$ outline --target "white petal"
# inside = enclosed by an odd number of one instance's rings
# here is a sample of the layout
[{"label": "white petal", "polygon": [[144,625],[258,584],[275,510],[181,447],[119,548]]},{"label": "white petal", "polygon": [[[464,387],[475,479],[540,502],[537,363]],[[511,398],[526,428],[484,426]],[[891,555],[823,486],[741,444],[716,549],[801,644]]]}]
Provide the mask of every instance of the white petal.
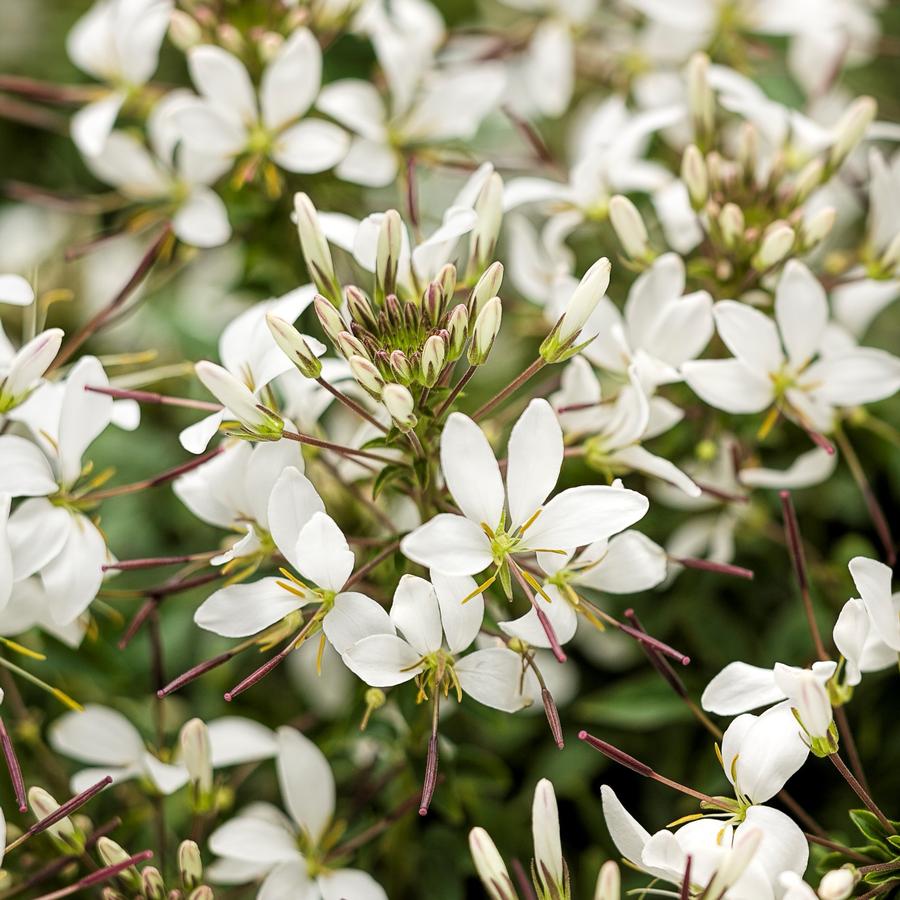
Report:
[{"label": "white petal", "polygon": [[263,73],[260,92],[263,122],[268,129],[277,130],[303,115],[310,107],[318,92],[321,81],[322,57],[318,42],[307,28],[298,28],[283,44],[275,57],[266,67]]},{"label": "white petal", "polygon": [[317,881],[323,900],[379,900],[388,900],[386,892],[368,873],[359,870],[347,869],[341,869],[336,871],[328,872],[320,876]]},{"label": "white petal", "polygon": [[374,85],[367,81],[356,79],[342,79],[326,85],[321,91],[316,102],[317,108],[345,127],[371,142],[383,142],[385,135],[385,112],[380,93]]},{"label": "white petal", "polygon": [[182,430],[179,435],[179,441],[183,448],[192,454],[200,454],[205,451],[209,443],[217,432],[224,418],[224,412],[216,412]]},{"label": "white petal", "polygon": [[723,300],[715,305],[714,314],[717,330],[723,341],[734,356],[756,375],[761,376],[778,371],[785,360],[775,322],[759,310],[737,301]]},{"label": "white petal", "polygon": [[809,855],[809,847],[802,831],[796,823],[784,813],[778,810],[764,806],[751,806],[746,812],[744,821],[735,831],[735,841],[739,841],[742,831],[758,828],[763,834],[762,841],[754,855],[753,865],[761,867],[768,877],[770,884],[775,884],[778,876],[787,871],[792,871],[802,875],[807,866]]},{"label": "white petal", "polygon": [[237,716],[225,716],[208,723],[211,760],[214,769],[270,758],[276,754],[278,747],[275,734],[272,730],[253,720]]},{"label": "white petal", "polygon": [[833,638],[835,645],[846,661],[845,682],[852,687],[861,681],[861,670],[860,665],[870,632],[870,620],[864,604],[862,600],[854,598],[847,601],[841,611],[833,628]]},{"label": "white petal", "polygon": [[209,846],[213,853],[224,857],[256,863],[273,864],[283,862],[295,861],[300,854],[293,835],[278,825],[255,817],[239,815],[215,830],[209,837]]},{"label": "white petal", "polygon": [[742,469],[737,476],[740,483],[749,487],[795,490],[813,486],[824,482],[833,472],[837,463],[837,453],[829,453],[822,448],[816,447],[800,455],[786,470],[778,470],[759,467],[750,467]]},{"label": "white petal", "polygon": [[872,402],[892,396],[900,389],[900,359],[885,351],[867,347],[857,349],[838,355],[819,360],[807,369],[802,378],[802,385],[809,385],[817,397],[828,403],[839,406],[850,406]]},{"label": "white petal", "polygon": [[280,621],[287,615],[303,606],[309,600],[301,598],[279,586],[277,578],[269,577],[251,583],[230,585],[215,592],[200,605],[194,615],[194,621],[199,627],[225,637],[244,637],[252,635]]},{"label": "white petal", "polygon": [[389,145],[356,137],[351,142],[346,154],[336,167],[335,174],[342,180],[368,187],[384,187],[392,183],[396,178],[398,169],[398,158],[396,153]]},{"label": "white petal", "polygon": [[125,99],[122,92],[113,92],[98,100],[91,102],[75,113],[70,122],[70,130],[73,141],[81,153],[88,157],[100,154],[112,130]]},{"label": "white petal", "polygon": [[70,512],[41,498],[25,501],[19,504],[7,523],[7,533],[14,566],[14,580],[19,581],[39,571],[58,555],[68,540],[70,525]]},{"label": "white petal", "polygon": [[189,779],[189,773],[183,765],[166,764],[149,752],[145,752],[142,756],[142,762],[143,772],[162,794],[167,796],[174,793],[186,784]]},{"label": "white petal", "polygon": [[828,319],[828,305],[824,288],[819,281],[804,264],[796,260],[788,260],[778,283],[775,299],[775,313],[781,335],[791,366],[796,369],[810,360],[819,349]]},{"label": "white petal", "polygon": [[343,655],[343,659],[348,668],[369,685],[377,687],[390,687],[410,680],[422,669],[418,664],[421,655],[404,640],[395,635],[377,634],[365,638],[350,647]]},{"label": "white petal", "polygon": [[7,494],[12,497],[31,496],[45,496],[57,492],[57,486],[51,467],[45,455],[37,446],[26,439],[15,435],[2,435],[0,439],[0,459],[3,465],[0,469],[0,494]]},{"label": "white petal", "polygon": [[61,476],[63,483],[71,483],[81,474],[83,453],[109,424],[112,411],[112,398],[98,393],[85,391],[85,385],[108,386],[108,380],[99,361],[92,357],[82,357],[74,366],[67,378],[59,424],[58,439]]},{"label": "white petal", "polygon": [[[483,595],[471,596],[478,586],[472,577],[447,575],[432,569],[430,576],[439,603],[442,626],[448,648],[452,654],[457,654],[468,647],[475,639],[482,625],[484,616],[484,602]],[[471,597],[465,603],[461,602],[467,597]]]},{"label": "white petal", "polygon": [[34,299],[34,290],[28,281],[20,275],[12,274],[0,274],[0,303],[19,306],[28,306]]},{"label": "white petal", "polygon": [[486,706],[505,712],[514,712],[529,705],[529,700],[518,691],[522,673],[522,661],[519,655],[504,647],[493,647],[471,653],[459,660],[454,667],[464,693]]},{"label": "white petal", "polygon": [[401,551],[407,558],[424,566],[452,575],[474,575],[489,566],[492,560],[489,540],[476,523],[462,516],[443,513],[436,516],[404,537],[400,544]]},{"label": "white petal", "polygon": [[294,568],[299,570],[299,558],[296,553],[300,533],[309,522],[315,513],[324,513],[326,507],[310,481],[299,469],[291,467],[284,470],[276,482],[269,496],[267,513],[269,530],[276,545],[286,559]]},{"label": "white petal", "polygon": [[685,268],[681,257],[673,253],[667,253],[655,261],[652,266],[636,279],[629,292],[625,307],[625,318],[629,339],[634,347],[642,346],[655,329],[656,319],[666,305],[682,295],[685,284]]},{"label": "white petal", "polygon": [[613,842],[623,857],[636,866],[640,867],[644,848],[651,836],[631,815],[623,806],[614,792],[608,785],[602,785],[601,790],[603,815],[608,829]]},{"label": "white petal", "polygon": [[564,880],[564,864],[561,845],[558,807],[552,784],[548,779],[541,779],[536,786],[532,807],[532,825],[535,865],[541,882],[549,889],[549,884],[562,884]]},{"label": "white petal", "polygon": [[280,863],[267,874],[256,896],[256,900],[280,900],[289,896],[293,900],[320,900],[320,893],[316,884],[309,879],[306,862],[299,859],[294,861]]},{"label": "white petal", "polygon": [[300,446],[291,441],[285,440],[274,442],[264,442],[257,444],[249,455],[249,460],[238,470],[243,477],[247,498],[256,521],[268,528],[268,510],[273,492],[282,474],[288,469],[303,472],[304,464]]},{"label": "white petal", "polygon": [[377,634],[395,634],[393,620],[380,604],[363,594],[355,592],[342,592],[336,598],[332,608],[323,618],[323,630],[331,643],[339,653],[343,653],[354,644],[369,636]]},{"label": "white petal", "polygon": [[347,132],[334,124],[318,120],[305,120],[289,128],[278,136],[271,155],[274,161],[285,170],[296,173],[318,173],[333,167],[345,156],[349,148],[350,140]]},{"label": "white petal", "polygon": [[700,488],[680,469],[668,460],[662,457],[651,453],[641,446],[635,445],[616,451],[610,455],[610,459],[624,464],[633,470],[642,472],[661,479],[670,483],[677,487],[690,497],[698,497],[702,494]]},{"label": "white petal", "polygon": [[634,491],[602,485],[586,485],[565,490],[551,499],[525,535],[527,547],[545,549],[569,549],[606,538],[634,524],[644,516],[649,506],[647,498]]},{"label": "white petal", "polygon": [[504,489],[496,459],[483,431],[472,419],[460,413],[452,413],[448,419],[441,437],[441,466],[446,483],[455,501],[465,516],[476,524],[484,523],[491,528],[496,528],[502,515],[504,502]]},{"label": "white petal", "polygon": [[173,218],[173,229],[177,237],[184,242],[200,248],[217,247],[227,242],[231,235],[231,230],[226,207],[220,196],[208,187],[194,187],[186,200],[178,209]]},{"label": "white petal", "polygon": [[87,704],[83,712],[67,712],[50,726],[48,733],[49,742],[55,750],[78,761],[93,764],[112,766],[128,766],[139,760],[144,751],[144,743],[138,731],[121,713],[107,707],[95,704]]},{"label": "white petal", "polygon": [[246,129],[238,117],[227,108],[222,108],[209,101],[199,99],[182,103],[172,115],[181,137],[187,147],[213,157],[231,157],[240,153],[245,147],[248,137]]},{"label": "white petal", "polygon": [[318,586],[333,591],[339,591],[347,580],[353,570],[355,559],[343,533],[331,517],[322,512],[316,512],[300,532],[294,553],[296,558],[298,572]]},{"label": "white petal", "polygon": [[882,640],[893,649],[900,652],[900,620],[893,606],[891,590],[892,573],[890,568],[881,562],[863,557],[856,557],[849,563],[849,570],[874,626]]},{"label": "white petal", "polygon": [[576,582],[604,592],[624,594],[647,590],[658,585],[666,578],[667,558],[664,549],[638,531],[630,530],[611,538],[600,563],[577,576]]},{"label": "white petal", "polygon": [[508,443],[508,464],[506,480],[510,515],[510,528],[514,529],[525,523],[543,504],[556,484],[562,464],[564,451],[562,431],[550,404],[540,397],[531,401],[514,426]]},{"label": "white petal", "polygon": [[222,109],[234,111],[245,125],[255,122],[257,118],[256,94],[246,68],[238,58],[221,48],[213,45],[199,45],[188,50],[188,66],[192,81],[200,94]]},{"label": "white petal", "polygon": [[88,518],[79,514],[69,514],[69,533],[65,544],[57,556],[42,569],[41,576],[47,593],[53,620],[60,625],[69,624],[87,608],[96,596],[103,579],[102,566],[108,558],[104,536]]},{"label": "white petal", "polygon": [[331,822],[335,805],[335,785],[333,775],[327,760],[315,744],[294,728],[283,727],[278,730],[279,750],[277,760],[278,778],[284,803],[295,822],[310,838],[316,846]]},{"label": "white petal", "polygon": [[751,413],[760,412],[771,404],[774,398],[772,383],[748,368],[738,359],[724,360],[706,360],[686,362],[682,368],[685,381],[700,398],[713,407],[732,413]]},{"label": "white petal", "polygon": [[737,661],[729,664],[710,681],[701,697],[701,705],[705,710],[722,715],[733,715],[784,699],[785,695],[776,684],[772,669],[762,668]]},{"label": "white petal", "polygon": [[436,652],[441,647],[443,634],[437,597],[433,586],[426,580],[417,576],[406,574],[401,577],[394,594],[390,614],[390,618],[406,640],[421,656]]}]

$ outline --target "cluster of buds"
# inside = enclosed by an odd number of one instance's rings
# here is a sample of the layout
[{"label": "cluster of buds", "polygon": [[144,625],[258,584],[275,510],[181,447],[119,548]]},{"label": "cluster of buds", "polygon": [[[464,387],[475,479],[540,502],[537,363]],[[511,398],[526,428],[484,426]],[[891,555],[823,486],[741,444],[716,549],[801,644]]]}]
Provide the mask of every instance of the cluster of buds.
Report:
[{"label": "cluster of buds", "polygon": [[123,867],[116,874],[116,886],[106,886],[102,892],[103,900],[212,900],[214,893],[208,885],[202,884],[203,870],[199,847],[194,841],[186,840],[180,844],[177,855],[180,883],[176,886],[168,886],[158,868],[149,865],[142,868],[127,864],[135,858],[116,842],[106,837],[101,837],[97,843],[97,851],[105,866],[113,869]]}]

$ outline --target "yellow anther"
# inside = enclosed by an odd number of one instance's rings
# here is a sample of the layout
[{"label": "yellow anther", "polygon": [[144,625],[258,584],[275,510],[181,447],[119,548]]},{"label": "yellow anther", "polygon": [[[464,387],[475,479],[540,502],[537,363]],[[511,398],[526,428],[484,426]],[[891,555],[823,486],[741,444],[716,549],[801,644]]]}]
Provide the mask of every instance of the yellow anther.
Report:
[{"label": "yellow anther", "polygon": [[467,603],[468,601],[481,594],[485,591],[493,584],[497,577],[497,573],[496,572],[479,586],[471,592],[461,601],[461,605]]}]

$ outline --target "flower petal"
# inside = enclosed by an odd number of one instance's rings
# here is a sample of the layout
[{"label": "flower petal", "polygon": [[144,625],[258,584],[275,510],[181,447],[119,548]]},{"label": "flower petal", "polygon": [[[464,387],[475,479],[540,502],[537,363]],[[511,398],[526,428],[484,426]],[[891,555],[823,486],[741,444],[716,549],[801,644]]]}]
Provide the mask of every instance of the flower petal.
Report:
[{"label": "flower petal", "polygon": [[178,209],[173,218],[173,229],[177,237],[184,242],[202,249],[220,246],[228,241],[231,235],[231,229],[225,204],[216,192],[209,188],[199,186],[193,188],[187,198]]},{"label": "flower petal", "polygon": [[431,583],[421,577],[405,574],[401,578],[393,596],[390,617],[394,624],[409,644],[422,656],[433,653],[440,649],[443,636],[439,606],[435,591]]},{"label": "flower petal", "polygon": [[873,402],[892,396],[900,389],[900,358],[882,350],[866,347],[861,347],[850,351],[819,360],[807,369],[802,378],[802,382],[818,398],[830,404],[840,406],[851,406]]},{"label": "flower petal", "polygon": [[682,368],[684,379],[694,392],[705,402],[718,409],[732,413],[755,413],[767,408],[774,400],[773,384],[767,379],[757,374],[738,359],[720,360],[687,361]]},{"label": "flower petal", "polygon": [[57,492],[57,484],[50,465],[44,453],[34,444],[25,438],[14,435],[2,435],[0,439],[0,458],[4,462],[0,471],[0,494],[6,494],[12,497],[45,496]]},{"label": "flower petal", "polygon": [[246,126],[257,121],[257,108],[256,93],[246,68],[238,58],[220,47],[212,45],[199,45],[190,49],[187,55],[188,66],[191,78],[199,93],[221,109],[233,111]]},{"label": "flower petal", "polygon": [[277,578],[271,577],[245,584],[233,584],[216,591],[199,606],[194,615],[194,621],[199,627],[225,637],[245,637],[255,634],[276,623],[308,602],[307,598],[301,598],[279,586]]},{"label": "flower petal", "polygon": [[602,785],[601,790],[603,815],[613,843],[626,860],[640,868],[644,849],[651,836],[633,817],[623,806],[614,792],[608,785]]},{"label": "flower petal", "polygon": [[294,568],[299,570],[299,558],[296,552],[300,533],[316,513],[325,513],[325,507],[321,498],[310,481],[298,468],[291,467],[284,470],[275,483],[269,495],[267,514],[270,533],[276,545],[286,559]]},{"label": "flower petal", "polygon": [[863,557],[856,557],[849,563],[849,569],[855,585],[865,605],[870,618],[881,639],[891,648],[900,652],[900,617],[898,617],[892,601],[891,586],[892,573],[890,568],[881,562]]},{"label": "flower petal", "polygon": [[339,653],[343,653],[350,647],[366,637],[378,634],[395,634],[395,626],[390,616],[379,603],[367,596],[357,592],[341,592],[336,598],[332,608],[323,618],[323,630],[333,646]]},{"label": "flower petal", "polygon": [[455,671],[463,692],[482,704],[504,712],[515,712],[529,705],[531,700],[519,691],[522,672],[522,661],[519,655],[504,647],[493,647],[471,653],[455,663]]},{"label": "flower petal", "polygon": [[359,900],[388,900],[386,892],[369,874],[360,870],[348,869],[340,869],[336,871],[327,872],[318,878],[317,883],[322,896],[322,900]]},{"label": "flower petal", "polygon": [[335,782],[328,761],[315,744],[294,728],[283,727],[278,729],[279,750],[276,762],[279,783],[285,806],[296,823],[309,837],[314,846],[318,844],[330,824],[335,809]]},{"label": "flower petal", "polygon": [[266,67],[262,76],[260,95],[263,121],[267,129],[276,130],[303,115],[311,106],[321,85],[322,55],[318,42],[308,29],[300,28],[295,30],[279,49],[275,57]]},{"label": "flower petal", "polygon": [[254,720],[238,716],[226,716],[209,722],[208,726],[211,760],[213,768],[226,767],[273,757],[278,749],[275,732]]},{"label": "flower petal", "polygon": [[[443,630],[448,648],[452,654],[457,654],[468,647],[475,639],[482,625],[484,616],[484,602],[483,595],[471,596],[478,586],[472,577],[447,575],[436,570],[432,570],[429,575],[437,596]],[[463,603],[466,597],[470,598]]]},{"label": "flower petal", "polygon": [[347,132],[334,124],[319,120],[305,120],[289,128],[278,136],[271,155],[274,161],[285,170],[296,173],[318,173],[331,168],[341,161],[349,149],[350,141]]},{"label": "flower petal", "polygon": [[144,743],[137,729],[120,713],[110,708],[95,704],[87,704],[83,712],[68,712],[53,722],[48,731],[49,742],[56,751],[84,763],[108,766],[128,766],[139,760],[144,751]]},{"label": "flower petal", "polygon": [[318,586],[333,591],[340,591],[352,572],[355,562],[355,557],[349,546],[343,533],[331,517],[323,512],[315,512],[299,534],[294,553],[299,573]]},{"label": "flower petal", "polygon": [[704,710],[722,715],[733,715],[785,699],[785,695],[776,684],[772,669],[758,667],[737,661],[729,664],[718,673],[708,684],[701,697],[701,704]]},{"label": "flower petal", "polygon": [[775,296],[775,314],[781,336],[791,367],[797,369],[809,361],[819,350],[829,315],[828,304],[824,288],[820,282],[803,263],[792,259],[786,263],[778,283]]},{"label": "flower petal", "polygon": [[436,516],[404,537],[400,544],[401,551],[407,558],[424,566],[451,575],[473,575],[488,567],[492,560],[489,540],[476,523],[462,516],[443,513]]},{"label": "flower petal", "polygon": [[762,312],[744,303],[730,300],[723,300],[715,305],[713,310],[718,334],[735,357],[757,376],[765,376],[773,372],[777,372],[784,362],[784,357],[776,323]]},{"label": "flower petal", "polygon": [[[665,579],[667,571],[667,557],[663,548],[638,531],[628,530],[611,539],[599,563],[576,576],[576,582],[607,593],[626,594],[647,590],[660,584]],[[590,547],[579,558],[579,563],[583,562],[590,551]]]},{"label": "flower petal", "polygon": [[208,843],[212,852],[222,857],[256,863],[274,864],[278,863],[296,861],[300,855],[293,835],[277,824],[250,816],[239,815],[218,828],[210,835]]},{"label": "flower petal", "polygon": [[390,634],[378,634],[364,638],[349,648],[343,655],[343,659],[348,668],[369,685],[376,687],[388,687],[411,680],[422,669],[419,664],[420,654],[404,640],[398,636]]}]

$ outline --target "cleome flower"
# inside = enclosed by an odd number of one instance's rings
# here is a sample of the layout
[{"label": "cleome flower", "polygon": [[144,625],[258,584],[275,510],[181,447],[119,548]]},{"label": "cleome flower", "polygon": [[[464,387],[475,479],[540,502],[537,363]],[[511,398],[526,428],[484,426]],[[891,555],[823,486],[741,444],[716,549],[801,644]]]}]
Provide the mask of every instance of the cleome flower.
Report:
[{"label": "cleome flower", "polygon": [[[648,509],[648,500],[638,492],[601,485],[584,485],[565,490],[546,501],[558,479],[564,455],[562,431],[548,401],[535,398],[518,419],[509,438],[505,487],[496,458],[483,432],[473,420],[460,413],[451,413],[440,439],[441,466],[446,485],[462,514],[441,513],[403,538],[400,549],[410,559],[432,569],[452,575],[472,575],[493,566],[493,573],[477,590],[483,591],[498,578],[507,595],[511,596],[511,570],[523,555],[540,552],[561,553],[611,536],[640,520]],[[534,577],[525,572],[524,578],[535,585]]]}]

